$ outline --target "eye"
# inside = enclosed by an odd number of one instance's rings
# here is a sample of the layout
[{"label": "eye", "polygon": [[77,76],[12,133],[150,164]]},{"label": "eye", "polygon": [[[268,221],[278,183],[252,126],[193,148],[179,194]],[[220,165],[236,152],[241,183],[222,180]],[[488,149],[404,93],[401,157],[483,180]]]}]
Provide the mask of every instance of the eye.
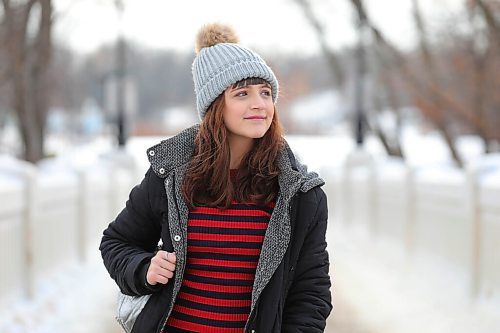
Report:
[{"label": "eye", "polygon": [[245,90],[241,90],[237,92],[236,92],[235,96],[238,97],[242,97],[247,95],[247,91]]},{"label": "eye", "polygon": [[272,94],[271,90],[267,89],[266,89],[261,92],[264,96],[270,97]]}]

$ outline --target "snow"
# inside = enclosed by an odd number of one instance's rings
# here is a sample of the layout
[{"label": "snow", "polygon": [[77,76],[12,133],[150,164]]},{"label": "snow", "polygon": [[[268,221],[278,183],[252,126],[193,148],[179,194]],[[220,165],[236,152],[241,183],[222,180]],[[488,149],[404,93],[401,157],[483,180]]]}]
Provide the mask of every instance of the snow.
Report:
[{"label": "snow", "polygon": [[304,97],[297,98],[293,103],[290,109],[290,112],[294,120],[298,123],[306,123],[311,127],[324,130],[323,131],[330,129],[347,117],[347,110],[342,100],[343,99],[338,92],[332,89],[328,89],[320,92],[311,94]]},{"label": "snow", "polygon": [[457,333],[481,333],[500,332],[500,304],[499,300],[473,299],[464,287],[464,281],[452,267],[431,257],[417,256],[411,258],[401,250],[401,246],[386,239],[375,239],[363,227],[342,225],[342,221],[332,221],[329,226],[329,250],[332,258],[333,294],[334,301],[338,292],[340,298],[356,310],[357,318],[370,332],[401,333],[423,332],[430,333],[452,332]]},{"label": "snow", "polygon": [[448,185],[453,185],[461,184],[465,182],[465,176],[463,171],[455,167],[446,165],[447,166],[440,166],[422,167],[416,170],[416,177],[418,177],[420,181],[427,183],[433,183],[441,185],[450,184]]},{"label": "snow", "polygon": [[5,333],[101,333],[116,333],[120,332],[119,328],[113,318],[115,300],[117,293],[117,288],[105,270],[98,256],[97,248],[89,254],[89,263],[66,267],[64,271],[59,272],[41,282],[37,288],[35,298],[31,300],[24,298],[16,299],[0,311],[0,332]]},{"label": "snow", "polygon": [[197,121],[197,114],[193,111],[193,107],[189,105],[184,106],[178,106],[169,108],[161,113],[164,115],[162,122],[162,128],[171,132],[177,132],[189,126],[193,123]]},{"label": "snow", "polygon": [[491,154],[479,160],[472,163],[471,168],[476,169],[480,176],[478,181],[486,187],[500,187],[500,152],[495,154]]}]

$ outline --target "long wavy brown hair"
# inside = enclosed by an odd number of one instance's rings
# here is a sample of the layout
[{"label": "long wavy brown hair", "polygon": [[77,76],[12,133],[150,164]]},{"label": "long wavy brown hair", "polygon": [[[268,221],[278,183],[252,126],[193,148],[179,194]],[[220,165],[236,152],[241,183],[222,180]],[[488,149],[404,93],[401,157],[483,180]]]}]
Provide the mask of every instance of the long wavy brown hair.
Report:
[{"label": "long wavy brown hair", "polygon": [[[223,93],[209,107],[201,124],[195,140],[194,156],[189,163],[183,181],[182,192],[187,205],[191,208],[198,206],[205,206],[223,208],[228,208],[232,202],[253,202],[261,204],[266,204],[274,200],[278,192],[278,178],[279,170],[277,160],[284,143],[282,127],[275,108],[274,116],[269,129],[263,137],[255,140],[253,147],[243,158],[237,173],[231,177],[230,172],[230,149],[228,139],[228,131],[223,120],[223,110],[225,105]],[[249,84],[259,84],[251,81],[249,82],[238,82],[233,87]]]}]

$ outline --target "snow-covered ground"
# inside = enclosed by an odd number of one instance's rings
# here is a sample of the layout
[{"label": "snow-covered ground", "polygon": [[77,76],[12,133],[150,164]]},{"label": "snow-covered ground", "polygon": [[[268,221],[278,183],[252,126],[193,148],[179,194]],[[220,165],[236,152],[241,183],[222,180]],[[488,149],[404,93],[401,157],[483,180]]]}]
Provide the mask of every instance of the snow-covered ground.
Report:
[{"label": "snow-covered ground", "polygon": [[[334,311],[329,321],[326,333],[410,333],[414,332],[439,333],[449,332],[460,333],[483,333],[500,332],[500,304],[482,300],[472,301],[454,281],[449,272],[424,262],[410,267],[395,245],[373,240],[364,229],[343,226],[341,221],[331,220],[328,233],[328,238],[333,286]],[[17,300],[0,314],[0,333],[119,333],[120,329],[114,320],[114,307],[117,289],[103,268],[96,249],[88,264],[69,267],[44,283],[35,301]]]},{"label": "snow-covered ground", "polygon": [[39,283],[39,287],[33,300],[21,299],[15,300],[0,311],[0,333],[117,333],[121,331],[114,319],[114,311],[117,288],[105,270],[96,247],[95,251],[88,254],[89,261],[85,264],[74,264]]},{"label": "snow-covered ground", "polygon": [[354,312],[350,316],[356,320],[356,324],[364,329],[358,332],[389,333],[411,333],[415,332],[438,333],[485,333],[500,332],[500,302],[482,299],[474,299],[463,289],[463,282],[447,266],[439,265],[430,258],[420,257],[409,261],[399,246],[386,241],[374,240],[367,230],[358,226],[344,226],[341,221],[330,221],[329,232],[329,247],[332,265],[333,291],[333,298],[342,300],[342,304],[335,304],[333,315],[333,323],[335,323],[335,314],[339,307],[346,305]]}]

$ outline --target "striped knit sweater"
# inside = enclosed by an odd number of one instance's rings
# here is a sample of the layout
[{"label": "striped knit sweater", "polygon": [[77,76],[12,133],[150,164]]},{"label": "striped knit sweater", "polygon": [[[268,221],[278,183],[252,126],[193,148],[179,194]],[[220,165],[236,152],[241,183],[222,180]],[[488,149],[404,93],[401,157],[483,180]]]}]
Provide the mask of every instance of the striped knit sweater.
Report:
[{"label": "striped knit sweater", "polygon": [[274,203],[263,206],[255,204],[233,203],[228,209],[222,210],[217,208],[201,207],[196,208],[189,213],[188,226],[188,238],[187,261],[183,282],[165,331],[170,333],[181,332],[213,332],[224,333],[243,332],[250,310],[252,289],[258,260],[268,223],[274,207]]}]

